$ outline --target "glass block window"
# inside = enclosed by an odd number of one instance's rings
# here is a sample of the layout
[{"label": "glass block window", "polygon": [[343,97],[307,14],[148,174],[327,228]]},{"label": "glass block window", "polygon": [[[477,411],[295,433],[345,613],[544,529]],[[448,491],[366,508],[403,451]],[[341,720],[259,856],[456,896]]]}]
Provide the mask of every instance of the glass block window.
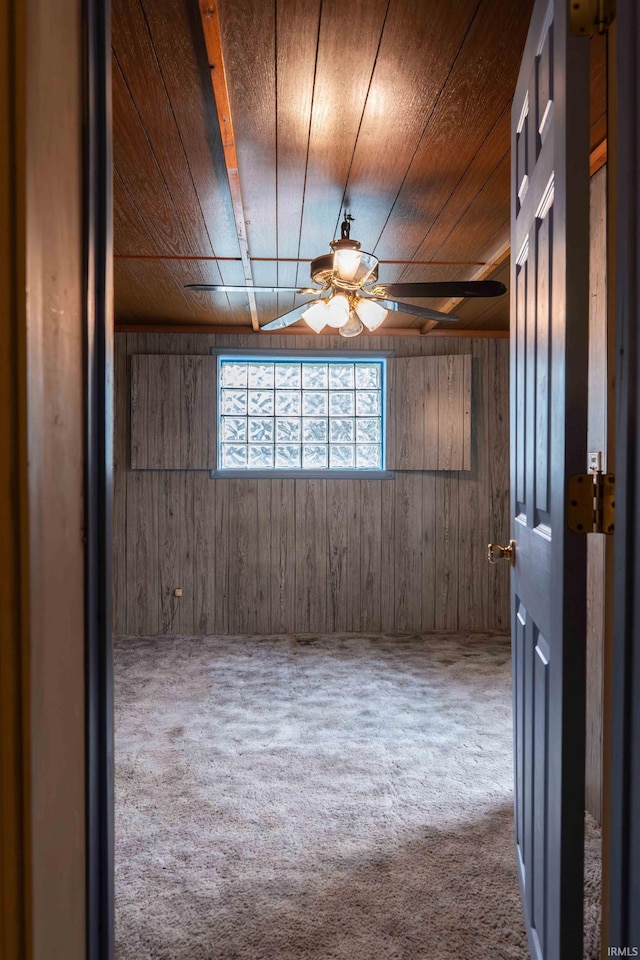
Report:
[{"label": "glass block window", "polygon": [[222,471],[254,470],[311,471],[374,471],[384,469],[384,412],[385,360],[365,358],[280,358],[268,359],[232,356],[219,358],[218,397],[218,468]]}]

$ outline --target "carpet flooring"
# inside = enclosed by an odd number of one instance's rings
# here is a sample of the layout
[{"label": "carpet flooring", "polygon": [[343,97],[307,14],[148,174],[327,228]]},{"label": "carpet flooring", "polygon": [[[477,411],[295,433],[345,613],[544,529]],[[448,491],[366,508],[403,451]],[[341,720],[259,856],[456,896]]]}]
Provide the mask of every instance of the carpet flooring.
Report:
[{"label": "carpet flooring", "polygon": [[[528,957],[516,874],[513,838],[509,642],[504,638],[480,633],[474,636],[217,638],[120,638],[115,645],[116,735],[116,960],[524,960]],[[591,820],[587,824],[587,890],[585,958],[597,957],[599,832]]]}]

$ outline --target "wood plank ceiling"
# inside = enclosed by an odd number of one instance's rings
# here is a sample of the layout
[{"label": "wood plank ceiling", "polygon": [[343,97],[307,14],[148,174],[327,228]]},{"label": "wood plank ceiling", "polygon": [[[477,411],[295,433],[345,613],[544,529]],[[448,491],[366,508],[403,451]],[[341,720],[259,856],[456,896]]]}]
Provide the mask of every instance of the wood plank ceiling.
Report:
[{"label": "wood plank ceiling", "polygon": [[[115,322],[123,329],[233,328],[239,333],[250,331],[251,313],[248,296],[186,291],[185,283],[245,283],[248,269],[255,284],[308,284],[308,260],[323,253],[337,234],[345,208],[356,218],[351,233],[380,258],[380,281],[450,279],[492,275],[508,281],[510,106],[533,0],[350,0],[218,0],[217,9],[235,139],[249,259],[243,263],[197,0],[113,0]],[[468,301],[457,307],[463,329],[508,330],[508,296],[497,300]],[[605,140],[604,42],[592,42],[592,148]],[[295,304],[292,295],[255,294],[257,317],[261,325]],[[415,334],[423,321],[398,312],[390,324]],[[440,310],[453,305],[431,301]]]}]

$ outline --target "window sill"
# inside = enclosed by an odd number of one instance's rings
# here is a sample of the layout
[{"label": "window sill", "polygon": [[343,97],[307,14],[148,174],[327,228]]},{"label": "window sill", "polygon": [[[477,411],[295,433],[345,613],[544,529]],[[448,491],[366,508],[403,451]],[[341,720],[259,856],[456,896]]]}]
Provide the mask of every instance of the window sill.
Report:
[{"label": "window sill", "polygon": [[268,470],[242,469],[244,470],[210,470],[210,479],[296,479],[303,480],[316,479],[333,480],[352,479],[369,480],[394,479],[394,471],[380,470]]}]

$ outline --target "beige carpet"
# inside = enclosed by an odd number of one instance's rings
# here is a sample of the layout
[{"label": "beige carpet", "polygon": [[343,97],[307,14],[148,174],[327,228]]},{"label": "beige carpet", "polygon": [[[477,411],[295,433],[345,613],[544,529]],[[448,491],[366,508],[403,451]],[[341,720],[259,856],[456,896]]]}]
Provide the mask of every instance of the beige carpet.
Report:
[{"label": "beige carpet", "polygon": [[[509,645],[506,639],[483,634],[470,637],[338,637],[122,639],[116,642],[116,899],[118,960],[498,960],[527,959],[513,848]],[[589,894],[586,957],[597,957],[597,830],[588,823]]]}]

